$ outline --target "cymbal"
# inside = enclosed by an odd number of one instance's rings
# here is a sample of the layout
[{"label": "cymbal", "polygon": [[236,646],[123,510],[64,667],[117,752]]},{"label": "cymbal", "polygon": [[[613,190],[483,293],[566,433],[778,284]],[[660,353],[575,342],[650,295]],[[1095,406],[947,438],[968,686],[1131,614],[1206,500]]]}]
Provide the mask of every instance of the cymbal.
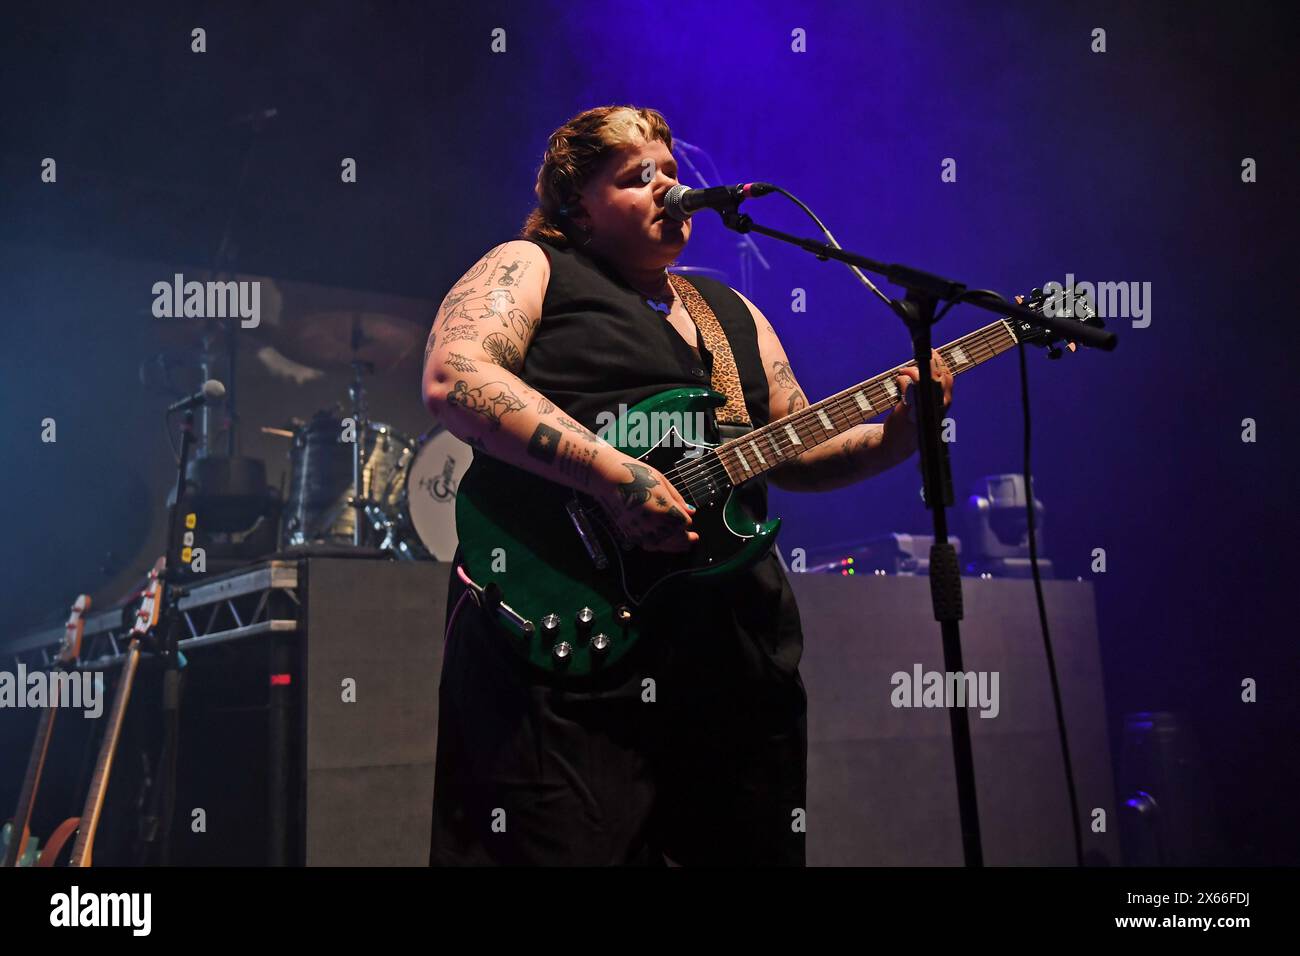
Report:
[{"label": "cymbal", "polygon": [[724,283],[728,281],[726,272],[708,267],[683,265],[685,266],[673,266],[667,270],[671,273],[689,275],[699,275],[715,279]]},{"label": "cymbal", "polygon": [[274,343],[277,350],[294,361],[319,369],[349,369],[354,360],[370,363],[378,370],[390,370],[417,349],[422,333],[413,322],[389,314],[352,311],[329,311],[306,314],[295,318],[275,334]]}]

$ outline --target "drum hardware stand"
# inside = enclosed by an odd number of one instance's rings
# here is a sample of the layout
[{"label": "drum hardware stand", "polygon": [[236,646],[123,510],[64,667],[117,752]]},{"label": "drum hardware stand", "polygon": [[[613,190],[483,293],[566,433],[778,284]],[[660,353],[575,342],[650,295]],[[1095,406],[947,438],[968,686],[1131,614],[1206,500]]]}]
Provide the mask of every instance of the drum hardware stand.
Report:
[{"label": "drum hardware stand", "polygon": [[353,316],[351,337],[353,380],[349,387],[349,393],[354,430],[354,437],[352,453],[353,491],[350,503],[354,510],[353,546],[361,547],[363,543],[363,528],[370,502],[363,492],[362,482],[365,460],[364,442],[368,437],[368,424],[363,377],[363,372],[374,373],[373,363],[364,361],[356,357],[363,342],[360,312]]},{"label": "drum hardware stand", "polygon": [[[752,296],[754,273],[753,263],[756,262],[769,272],[771,267],[750,235],[743,234],[735,249],[739,257],[741,291],[747,296]],[[702,172],[691,158],[692,153],[698,153],[707,158],[716,176],[717,168],[709,154],[703,149],[674,137],[674,145],[680,148],[679,155],[696,179],[701,187],[715,186]]]}]

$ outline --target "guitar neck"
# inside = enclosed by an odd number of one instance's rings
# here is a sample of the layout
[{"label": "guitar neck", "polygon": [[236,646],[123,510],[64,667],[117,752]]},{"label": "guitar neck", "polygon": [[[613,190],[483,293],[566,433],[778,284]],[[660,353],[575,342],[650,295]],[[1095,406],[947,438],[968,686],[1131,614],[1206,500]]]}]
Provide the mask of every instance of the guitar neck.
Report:
[{"label": "guitar neck", "polygon": [[141,639],[135,636],[131,642],[123,662],[122,672],[116,689],[108,723],[97,760],[88,795],[82,813],[77,837],[70,860],[69,866],[90,866],[95,836],[103,807],[107,788],[140,656]]},{"label": "guitar neck", "polygon": [[22,788],[13,818],[14,836],[6,850],[2,865],[7,868],[17,865],[22,843],[22,836],[29,824],[36,794],[52,734],[53,723],[58,707],[50,706],[45,710],[40,719],[36,736],[30,756]]},{"label": "guitar neck", "polygon": [[[901,399],[895,378],[902,369],[916,365],[909,361],[778,420],[719,445],[714,451],[733,484],[740,484],[784,463],[827,441],[894,408]],[[1013,348],[1019,340],[1007,320],[1001,319],[936,349],[955,377]]]}]

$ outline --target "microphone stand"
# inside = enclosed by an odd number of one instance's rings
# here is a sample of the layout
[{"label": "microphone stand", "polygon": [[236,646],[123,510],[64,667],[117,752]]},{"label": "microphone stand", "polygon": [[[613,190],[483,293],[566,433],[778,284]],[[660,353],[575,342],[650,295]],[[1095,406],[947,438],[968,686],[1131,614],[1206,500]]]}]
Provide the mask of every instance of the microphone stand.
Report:
[{"label": "microphone stand", "polygon": [[[743,234],[752,231],[802,248],[823,261],[834,259],[876,274],[907,290],[904,300],[890,300],[890,307],[907,326],[919,375],[918,398],[918,438],[925,505],[932,513],[934,540],[930,555],[930,581],[933,612],[941,627],[945,670],[949,673],[963,672],[959,622],[963,615],[960,567],[955,550],[948,539],[946,508],[953,503],[951,472],[947,444],[940,439],[938,386],[931,374],[932,330],[937,302],[965,302],[1000,315],[1011,314],[1087,345],[1110,351],[1117,345],[1115,335],[1074,320],[1043,315],[985,294],[971,293],[964,284],[901,264],[887,264],[811,239],[802,238],[754,223],[750,216],[739,212],[737,202],[718,210],[726,227]],[[967,708],[949,707],[950,723],[964,857],[967,867],[983,867],[983,858]]]},{"label": "microphone stand", "polygon": [[182,427],[175,496],[169,508],[168,529],[164,571],[163,612],[154,642],[162,668],[162,725],[163,733],[157,781],[151,802],[153,812],[145,816],[142,839],[145,844],[158,843],[158,865],[168,866],[170,859],[171,827],[174,811],[179,734],[180,685],[179,638],[181,623],[179,601],[188,591],[181,582],[182,516],[186,484],[186,470],[193,439],[195,415],[191,407],[186,409]]},{"label": "microphone stand", "polygon": [[[764,269],[770,271],[771,267],[751,237],[744,234],[737,246],[740,268],[740,282],[745,296],[753,296],[753,261],[757,261]],[[681,148],[683,160],[702,187],[706,188],[713,185],[697,166],[691,158],[691,152],[697,152],[706,157],[717,175],[717,167],[704,149],[677,138],[674,144]]]}]

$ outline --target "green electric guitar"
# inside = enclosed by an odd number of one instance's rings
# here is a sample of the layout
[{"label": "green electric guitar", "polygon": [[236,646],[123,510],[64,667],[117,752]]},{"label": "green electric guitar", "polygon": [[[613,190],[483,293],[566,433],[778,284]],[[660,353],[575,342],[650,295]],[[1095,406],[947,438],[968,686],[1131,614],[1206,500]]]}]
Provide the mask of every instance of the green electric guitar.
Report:
[{"label": "green electric guitar", "polygon": [[[891,411],[901,400],[895,378],[907,362],[783,418],[717,445],[684,438],[678,423],[694,421],[726,403],[725,396],[705,387],[677,388],[658,394],[629,409],[607,434],[632,437],[630,443],[610,443],[662,473],[696,509],[691,527],[701,537],[687,552],[672,554],[629,547],[594,498],[516,468],[500,469],[509,476],[460,488],[456,503],[457,528],[463,559],[459,576],[494,615],[516,651],[536,667],[553,675],[587,676],[612,666],[637,643],[648,609],[687,582],[704,583],[743,571],[764,557],[775,542],[781,519],[755,520],[733,493],[739,486],[862,423]],[[1004,317],[936,350],[957,376],[1023,343],[1049,347],[1052,358],[1062,355],[1056,334],[1020,318]],[[1076,294],[1072,316],[1095,326],[1102,325],[1087,300]],[[1046,297],[1037,289],[1023,304],[1041,313]]]}]

